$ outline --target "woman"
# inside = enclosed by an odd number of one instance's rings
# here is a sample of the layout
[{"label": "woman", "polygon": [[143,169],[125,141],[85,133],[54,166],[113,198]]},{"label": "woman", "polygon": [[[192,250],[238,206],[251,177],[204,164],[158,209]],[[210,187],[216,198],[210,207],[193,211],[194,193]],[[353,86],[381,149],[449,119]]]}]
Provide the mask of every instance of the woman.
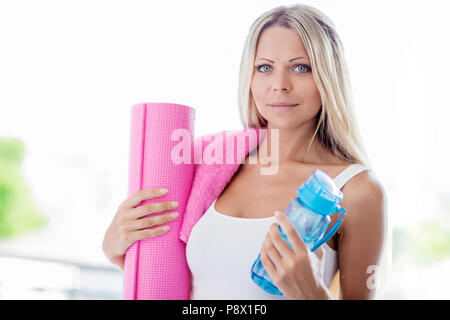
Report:
[{"label": "woman", "polygon": [[[273,144],[277,145],[278,157],[270,156],[271,166],[277,165],[277,173],[263,176],[260,169],[267,165],[267,159],[261,159],[255,164],[248,161],[253,154],[248,154],[244,162],[223,189],[218,197],[194,225],[187,240],[186,254],[192,277],[192,299],[331,299],[338,296],[343,299],[369,299],[374,297],[375,290],[370,284],[371,270],[379,266],[385,237],[385,194],[382,186],[368,166],[355,123],[350,94],[350,87],[341,43],[333,24],[323,13],[309,6],[296,5],[277,7],[263,14],[253,23],[246,41],[241,62],[239,90],[239,101],[241,121],[245,128],[265,128],[268,132],[257,147],[264,150],[273,150]],[[347,215],[335,236],[313,254],[308,250],[284,215],[274,215],[275,211],[283,210],[289,201],[296,196],[295,191],[316,169],[320,169],[333,178],[345,196],[341,205],[347,209]],[[163,227],[144,229],[171,221],[169,214],[139,219],[144,216],[142,209],[138,215],[135,206],[145,198],[161,196],[154,191],[129,197],[122,205],[106,234],[103,247],[108,258],[123,268],[123,256],[133,241],[158,235],[164,232]],[[250,280],[249,267],[259,251],[264,266],[283,296],[275,296],[265,292]],[[277,231],[278,223],[294,246],[290,249]],[[163,202],[159,204],[152,204],[153,212],[173,209]],[[335,275],[340,288],[330,282]],[[338,217],[332,216],[332,225]]]}]

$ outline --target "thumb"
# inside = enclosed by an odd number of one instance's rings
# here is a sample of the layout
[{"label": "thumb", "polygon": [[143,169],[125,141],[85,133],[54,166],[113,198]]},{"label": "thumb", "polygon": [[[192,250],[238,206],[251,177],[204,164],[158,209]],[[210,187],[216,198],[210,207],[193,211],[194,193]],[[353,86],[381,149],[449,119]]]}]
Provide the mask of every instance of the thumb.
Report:
[{"label": "thumb", "polygon": [[314,252],[318,259],[321,261],[325,254],[325,249],[321,246],[314,251]]}]

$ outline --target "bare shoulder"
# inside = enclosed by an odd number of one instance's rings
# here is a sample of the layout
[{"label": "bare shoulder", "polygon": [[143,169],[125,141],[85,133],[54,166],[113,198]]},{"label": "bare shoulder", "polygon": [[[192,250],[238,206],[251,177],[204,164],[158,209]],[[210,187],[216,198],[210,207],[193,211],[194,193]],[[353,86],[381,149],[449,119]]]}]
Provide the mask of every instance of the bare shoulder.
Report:
[{"label": "bare shoulder", "polygon": [[360,173],[347,182],[342,189],[344,196],[342,203],[343,207],[346,208],[348,214],[343,223],[343,229],[346,229],[345,224],[348,227],[356,225],[359,227],[367,226],[368,228],[372,224],[384,224],[386,212],[387,197],[386,192],[382,184],[372,171],[368,170]]},{"label": "bare shoulder", "polygon": [[344,194],[344,200],[349,204],[353,206],[358,205],[374,205],[386,202],[386,193],[384,188],[382,184],[371,170],[367,170],[360,173],[351,179],[346,183],[342,189],[342,191]]}]

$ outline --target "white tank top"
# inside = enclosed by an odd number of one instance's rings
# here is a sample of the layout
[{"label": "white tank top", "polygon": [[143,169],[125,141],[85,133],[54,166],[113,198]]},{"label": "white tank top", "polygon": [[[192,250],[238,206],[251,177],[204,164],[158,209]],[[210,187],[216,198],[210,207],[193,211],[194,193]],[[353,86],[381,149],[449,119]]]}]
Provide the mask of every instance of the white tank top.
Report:
[{"label": "white tank top", "polygon": [[[193,227],[186,246],[186,254],[187,262],[193,277],[192,292],[192,299],[218,300],[222,299],[233,300],[253,300],[257,299],[274,300],[283,300],[287,297],[269,294],[254,283],[250,276],[251,267],[261,249],[262,244],[271,224],[277,221],[274,216],[263,218],[242,218],[225,215],[215,211],[215,200]],[[337,251],[333,250],[325,242],[323,246],[325,250],[324,284],[329,287],[338,268],[338,258]],[[334,180],[340,190],[347,181],[367,168],[358,164],[353,164],[344,169]]]}]

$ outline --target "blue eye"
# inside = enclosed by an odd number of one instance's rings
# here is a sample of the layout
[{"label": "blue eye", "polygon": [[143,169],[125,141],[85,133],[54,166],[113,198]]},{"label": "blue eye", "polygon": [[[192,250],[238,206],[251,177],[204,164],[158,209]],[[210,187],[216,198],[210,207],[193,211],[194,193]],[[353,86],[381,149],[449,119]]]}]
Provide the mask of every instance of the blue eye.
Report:
[{"label": "blue eye", "polygon": [[[304,70],[299,72],[301,73],[305,73],[311,71],[311,67],[307,66],[309,65],[301,64],[297,64],[294,69],[295,69],[299,67],[303,68],[298,70]],[[266,64],[264,65],[260,65],[256,67],[257,70],[263,73],[266,73],[266,71],[261,71],[262,66],[263,67],[270,68],[271,66]],[[268,71],[270,70],[265,69]]]},{"label": "blue eye", "polygon": [[301,73],[304,73],[309,71],[310,70],[312,69],[308,66],[303,64],[299,64],[298,66],[297,64],[295,68],[300,67],[304,68],[302,69],[306,71],[303,72],[301,70]]},{"label": "blue eye", "polygon": [[268,65],[261,65],[256,67],[258,68],[256,69],[260,70],[261,67],[271,67]]}]

